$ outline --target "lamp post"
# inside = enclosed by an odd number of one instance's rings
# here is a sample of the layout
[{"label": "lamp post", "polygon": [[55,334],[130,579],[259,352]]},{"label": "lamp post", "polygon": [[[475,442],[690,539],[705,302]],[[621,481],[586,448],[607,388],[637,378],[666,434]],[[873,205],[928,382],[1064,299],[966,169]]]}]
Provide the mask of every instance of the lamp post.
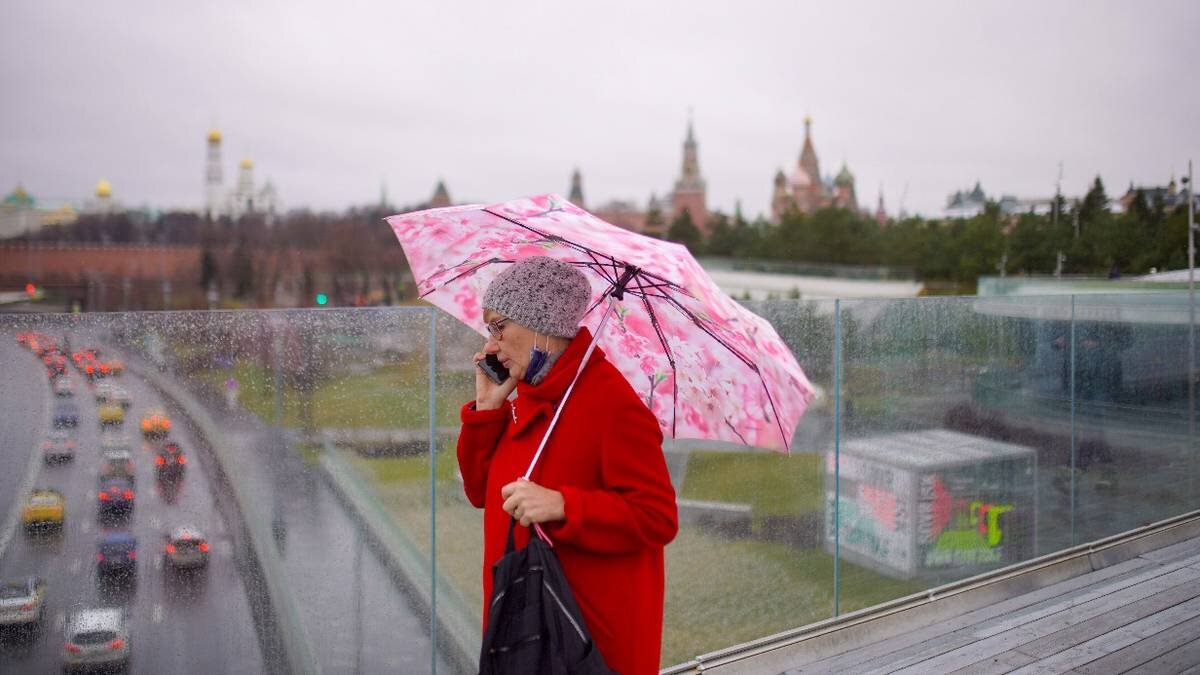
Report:
[{"label": "lamp post", "polygon": [[1195,429],[1195,274],[1195,234],[1196,226],[1194,214],[1195,205],[1193,165],[1190,159],[1188,165],[1188,175],[1184,180],[1186,187],[1186,196],[1188,203],[1188,218],[1187,222],[1188,238],[1188,303],[1189,307],[1188,354],[1189,367],[1188,372],[1189,426],[1189,443],[1194,443]]}]

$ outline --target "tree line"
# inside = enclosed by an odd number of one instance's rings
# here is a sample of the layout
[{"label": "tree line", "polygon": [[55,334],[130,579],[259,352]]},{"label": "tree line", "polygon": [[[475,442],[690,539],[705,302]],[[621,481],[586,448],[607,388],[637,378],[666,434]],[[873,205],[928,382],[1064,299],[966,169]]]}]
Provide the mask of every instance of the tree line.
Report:
[{"label": "tree line", "polygon": [[1049,214],[1006,214],[996,202],[988,202],[981,213],[971,218],[929,219],[916,216],[879,223],[869,214],[829,207],[810,214],[789,211],[776,224],[713,212],[707,219],[709,234],[704,238],[686,210],[671,222],[666,238],[686,245],[695,255],[816,263],[881,266],[911,269],[918,280],[972,284],[980,275],[1048,275],[1054,273],[1109,276],[1186,268],[1187,207],[1170,209],[1139,191],[1127,209],[1115,213],[1099,176],[1081,201],[1069,202],[1060,196]]}]

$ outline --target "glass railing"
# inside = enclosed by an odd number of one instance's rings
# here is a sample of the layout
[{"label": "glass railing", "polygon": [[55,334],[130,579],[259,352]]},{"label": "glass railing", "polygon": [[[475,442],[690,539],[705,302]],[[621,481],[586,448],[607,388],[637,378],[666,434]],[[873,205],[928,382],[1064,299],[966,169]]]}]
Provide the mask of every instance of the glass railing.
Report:
[{"label": "glass railing", "polygon": [[[431,308],[0,316],[0,363],[6,376],[0,428],[5,449],[0,468],[0,581],[39,577],[44,586],[40,623],[0,630],[0,671],[59,669],[86,609],[118,608],[136,672],[279,672],[474,672],[480,637],[482,516],[464,497],[454,455],[460,405],[473,397],[472,357],[480,335]],[[664,450],[678,499],[681,530],[667,551],[663,666],[1082,543],[1197,508],[1191,314],[1184,293],[747,303],[776,327],[820,392],[797,428],[791,455],[696,441],[668,441]],[[136,556],[124,570],[102,565],[98,556],[125,533],[136,539]],[[52,489],[65,506],[63,515],[24,508],[36,488]],[[134,494],[132,507],[117,508],[98,494],[116,484]],[[183,526],[208,547],[201,555],[183,555]]]}]

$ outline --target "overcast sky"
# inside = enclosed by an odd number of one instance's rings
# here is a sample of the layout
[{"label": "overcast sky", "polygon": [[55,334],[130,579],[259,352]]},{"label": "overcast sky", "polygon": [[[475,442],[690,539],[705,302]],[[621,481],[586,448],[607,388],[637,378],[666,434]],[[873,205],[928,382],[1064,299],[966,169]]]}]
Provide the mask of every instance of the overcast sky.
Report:
[{"label": "overcast sky", "polygon": [[873,205],[882,186],[887,206],[894,211],[907,185],[907,210],[936,214],[950,192],[981,180],[989,194],[1052,195],[1060,161],[1067,194],[1081,193],[1098,173],[1114,194],[1134,183],[1163,184],[1200,153],[1200,2],[1170,2],[707,2],[361,2],[357,0],[205,0],[201,2],[22,0],[6,3],[0,29],[0,191],[22,183],[35,197],[85,199],[102,176],[123,204],[198,207],[202,199],[206,131],[215,122],[224,134],[225,184],[233,183],[239,158],[253,156],[258,179],[272,178],[286,207],[339,208],[378,200],[382,182],[396,205],[423,201],[442,177],[455,200],[492,201],[568,189],[572,168],[581,168],[588,205],[616,198],[644,201],[669,189],[677,175],[690,106],[711,207],[730,211],[739,198],[748,216],[767,210],[774,172],[795,166],[803,139],[803,117],[810,114],[822,172],[833,174],[844,160],[857,178],[859,200]]}]

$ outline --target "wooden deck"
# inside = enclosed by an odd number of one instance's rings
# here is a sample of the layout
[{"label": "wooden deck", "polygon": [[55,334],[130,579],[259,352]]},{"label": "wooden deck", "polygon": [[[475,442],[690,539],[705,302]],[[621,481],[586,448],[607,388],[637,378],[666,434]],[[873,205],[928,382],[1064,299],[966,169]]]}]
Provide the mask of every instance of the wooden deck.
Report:
[{"label": "wooden deck", "polygon": [[[857,648],[791,668],[785,673],[1023,673],[1200,673],[1200,536],[1140,555],[1102,569],[1065,580]],[[744,662],[748,672],[757,670],[752,662]]]}]

